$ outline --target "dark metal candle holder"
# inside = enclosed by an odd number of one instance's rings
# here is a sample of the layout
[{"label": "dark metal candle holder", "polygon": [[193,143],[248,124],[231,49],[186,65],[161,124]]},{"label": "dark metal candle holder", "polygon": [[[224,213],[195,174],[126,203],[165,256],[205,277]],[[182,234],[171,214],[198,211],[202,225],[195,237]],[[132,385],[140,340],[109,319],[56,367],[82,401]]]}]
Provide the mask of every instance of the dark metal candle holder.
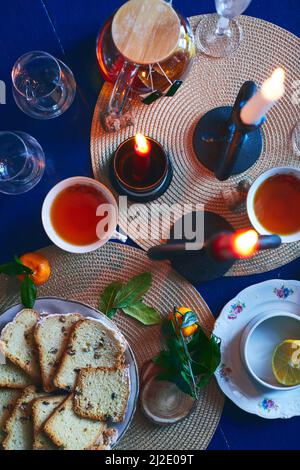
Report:
[{"label": "dark metal candle holder", "polygon": [[[194,284],[212,280],[223,276],[233,265],[237,260],[233,258],[224,260],[213,252],[213,244],[218,236],[226,234],[232,234],[234,231],[233,227],[222,217],[212,212],[204,212],[204,244],[202,249],[190,251],[186,250],[186,242],[192,243],[192,240],[174,240],[174,233],[179,233],[177,225],[182,228],[185,217],[192,217],[194,228],[197,219],[196,212],[191,213],[193,214],[188,214],[176,222],[171,231],[170,239],[167,244],[153,247],[147,252],[150,259],[157,260],[162,260],[167,259],[171,261],[172,267],[189,281]],[[276,248],[281,244],[281,238],[275,234],[270,236],[259,236],[257,250]]]},{"label": "dark metal candle holder", "polygon": [[251,81],[247,81],[242,86],[233,107],[228,106],[215,108],[210,111],[203,116],[198,123],[195,129],[193,137],[193,146],[197,157],[204,166],[213,172],[218,179],[222,181],[227,179],[232,175],[243,173],[253,165],[260,157],[263,145],[262,134],[260,128],[265,119],[256,125],[247,125],[242,122],[240,116],[241,109],[250,98],[256,93],[257,89],[256,84]]},{"label": "dark metal candle holder", "polygon": [[[121,195],[127,195],[132,201],[145,202],[150,201],[158,198],[167,190],[172,180],[173,172],[171,161],[160,143],[151,138],[146,137],[151,146],[150,156],[147,162],[142,160],[146,157],[138,157],[135,151],[135,137],[132,137],[121,143],[115,152],[110,165],[110,175],[111,181],[117,192]],[[140,158],[140,164],[137,168],[137,159]]]},{"label": "dark metal candle holder", "polygon": [[[176,230],[176,225],[183,226],[185,217],[191,217],[191,213],[176,222],[171,231],[170,239],[166,245],[155,246],[148,251],[148,256],[152,259],[158,260],[169,259],[174,269],[192,283],[196,284],[200,282],[212,280],[222,276],[233,266],[234,260],[219,261],[211,256],[210,250],[204,248],[198,251],[186,251],[185,248],[186,239],[179,241],[174,239],[174,233],[179,233]],[[233,227],[222,217],[217,214],[210,212],[204,212],[204,244],[219,232],[234,232]],[[197,217],[196,212],[192,212],[192,224],[195,228]],[[188,240],[189,244],[194,241]]]}]

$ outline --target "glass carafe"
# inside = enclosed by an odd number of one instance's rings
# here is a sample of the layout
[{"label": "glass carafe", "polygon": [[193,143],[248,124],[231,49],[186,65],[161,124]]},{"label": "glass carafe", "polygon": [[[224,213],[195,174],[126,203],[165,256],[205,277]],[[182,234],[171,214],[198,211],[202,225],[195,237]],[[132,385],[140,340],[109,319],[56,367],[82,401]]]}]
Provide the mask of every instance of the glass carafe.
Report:
[{"label": "glass carafe", "polygon": [[100,33],[97,42],[97,56],[101,72],[105,80],[115,84],[107,109],[103,114],[103,125],[109,131],[115,131],[127,125],[132,124],[134,119],[130,105],[130,99],[132,95],[139,95],[145,104],[150,104],[157,99],[163,96],[173,96],[181,84],[188,71],[195,52],[194,37],[189,23],[187,19],[175,12],[170,3],[163,0],[130,0],[123,5],[114,16],[109,19]]}]

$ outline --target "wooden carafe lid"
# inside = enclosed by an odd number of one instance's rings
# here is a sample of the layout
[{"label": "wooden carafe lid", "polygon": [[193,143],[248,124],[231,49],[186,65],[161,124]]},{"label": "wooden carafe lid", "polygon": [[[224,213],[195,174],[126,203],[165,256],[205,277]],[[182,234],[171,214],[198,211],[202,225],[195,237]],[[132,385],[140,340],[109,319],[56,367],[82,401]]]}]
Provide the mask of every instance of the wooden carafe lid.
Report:
[{"label": "wooden carafe lid", "polygon": [[115,45],[121,54],[130,61],[137,64],[150,64],[164,61],[172,54],[177,47],[180,35],[180,22],[178,17],[171,5],[162,0],[130,0],[121,7],[115,15],[112,25],[112,35]]}]

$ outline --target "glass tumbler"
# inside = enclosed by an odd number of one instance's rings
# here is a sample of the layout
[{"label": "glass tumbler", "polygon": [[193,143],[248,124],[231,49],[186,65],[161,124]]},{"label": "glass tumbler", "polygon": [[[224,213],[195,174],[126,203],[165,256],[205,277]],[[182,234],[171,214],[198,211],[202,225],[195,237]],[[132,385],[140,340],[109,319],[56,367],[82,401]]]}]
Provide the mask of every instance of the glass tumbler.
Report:
[{"label": "glass tumbler", "polygon": [[39,182],[43,175],[45,167],[45,158],[44,153],[39,143],[32,137],[25,133],[17,131],[4,131],[0,133],[0,192],[11,195],[15,195],[24,193],[30,190]]},{"label": "glass tumbler", "polygon": [[74,99],[76,92],[76,83],[72,72],[65,64],[46,52],[38,51],[34,51],[25,54],[17,60],[12,70],[13,94],[16,103],[21,110],[31,117],[38,119],[51,119],[59,116],[65,112],[71,105]]}]

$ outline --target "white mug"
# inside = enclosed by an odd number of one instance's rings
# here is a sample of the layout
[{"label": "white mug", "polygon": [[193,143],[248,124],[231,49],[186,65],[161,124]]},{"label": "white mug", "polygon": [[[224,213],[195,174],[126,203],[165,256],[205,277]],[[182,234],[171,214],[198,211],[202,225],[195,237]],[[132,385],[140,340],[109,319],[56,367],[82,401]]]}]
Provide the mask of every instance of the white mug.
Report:
[{"label": "white mug", "polygon": [[[127,237],[117,232],[118,208],[116,200],[110,190],[103,184],[91,178],[85,177],[73,177],[62,181],[52,188],[45,198],[42,209],[42,222],[47,235],[54,244],[65,251],[73,253],[86,253],[94,251],[104,245],[109,239],[116,239],[126,243]],[[61,238],[54,228],[51,219],[51,209],[54,201],[58,194],[67,188],[75,185],[80,184],[93,187],[103,194],[112,210],[110,212],[112,216],[108,224],[108,229],[103,238],[103,236],[93,243],[88,245],[75,245],[68,242]]]},{"label": "white mug", "polygon": [[[252,225],[257,232],[262,235],[269,235],[270,233],[266,228],[261,225],[255,213],[254,206],[254,202],[256,193],[259,187],[269,178],[276,175],[285,174],[291,174],[296,176],[299,180],[300,185],[300,168],[286,167],[277,167],[269,170],[261,174],[255,181],[251,186],[247,196],[247,208],[248,216],[250,220]],[[300,231],[287,235],[278,234],[281,238],[283,243],[288,243],[298,241],[300,240]]]}]

